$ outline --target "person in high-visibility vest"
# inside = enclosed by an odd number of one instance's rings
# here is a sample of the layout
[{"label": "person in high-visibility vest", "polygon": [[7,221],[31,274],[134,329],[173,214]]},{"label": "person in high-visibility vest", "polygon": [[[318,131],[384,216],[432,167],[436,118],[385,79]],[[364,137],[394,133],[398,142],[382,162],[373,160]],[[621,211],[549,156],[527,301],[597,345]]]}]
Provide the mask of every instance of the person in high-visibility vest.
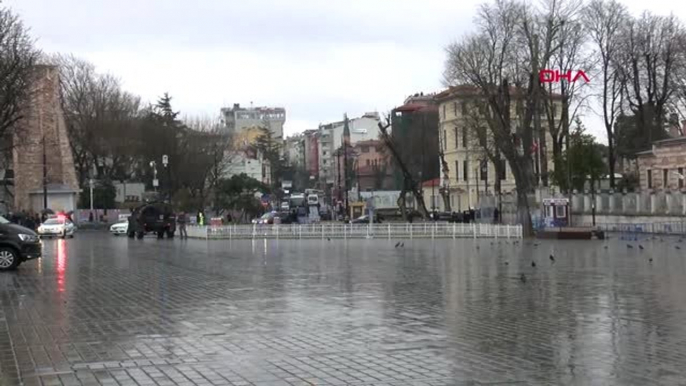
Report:
[{"label": "person in high-visibility vest", "polygon": [[204,216],[202,212],[199,212],[198,215],[199,225],[202,226],[204,225]]}]

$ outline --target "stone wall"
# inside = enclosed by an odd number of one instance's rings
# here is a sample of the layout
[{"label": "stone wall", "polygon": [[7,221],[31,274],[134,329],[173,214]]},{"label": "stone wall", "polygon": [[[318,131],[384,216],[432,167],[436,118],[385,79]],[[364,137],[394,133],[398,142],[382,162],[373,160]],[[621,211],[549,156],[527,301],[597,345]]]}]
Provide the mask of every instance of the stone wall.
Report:
[{"label": "stone wall", "polygon": [[29,99],[23,111],[24,117],[19,124],[16,143],[18,144],[13,153],[15,210],[29,210],[31,205],[29,196],[31,192],[41,190],[43,186],[43,148],[47,159],[47,183],[64,185],[71,189],[78,190],[78,185],[74,163],[59,95],[59,73],[55,66],[40,65],[35,68]]}]

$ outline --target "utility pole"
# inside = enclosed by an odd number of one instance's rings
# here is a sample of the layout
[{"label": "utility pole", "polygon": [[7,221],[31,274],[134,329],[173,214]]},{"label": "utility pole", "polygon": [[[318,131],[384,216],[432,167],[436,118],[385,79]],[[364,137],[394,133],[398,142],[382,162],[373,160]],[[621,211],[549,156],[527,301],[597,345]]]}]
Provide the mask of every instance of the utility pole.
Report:
[{"label": "utility pole", "polygon": [[44,210],[48,210],[47,184],[47,164],[46,143],[45,134],[43,133],[42,141],[43,149],[43,202]]}]

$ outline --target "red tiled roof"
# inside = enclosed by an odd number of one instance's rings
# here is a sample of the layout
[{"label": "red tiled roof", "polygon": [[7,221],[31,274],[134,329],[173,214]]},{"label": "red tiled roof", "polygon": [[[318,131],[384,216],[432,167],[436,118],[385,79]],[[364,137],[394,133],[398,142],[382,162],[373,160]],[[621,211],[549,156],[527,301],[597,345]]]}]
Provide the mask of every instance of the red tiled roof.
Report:
[{"label": "red tiled roof", "polygon": [[436,187],[440,186],[440,178],[434,178],[436,179],[427,180],[422,182],[422,187]]}]

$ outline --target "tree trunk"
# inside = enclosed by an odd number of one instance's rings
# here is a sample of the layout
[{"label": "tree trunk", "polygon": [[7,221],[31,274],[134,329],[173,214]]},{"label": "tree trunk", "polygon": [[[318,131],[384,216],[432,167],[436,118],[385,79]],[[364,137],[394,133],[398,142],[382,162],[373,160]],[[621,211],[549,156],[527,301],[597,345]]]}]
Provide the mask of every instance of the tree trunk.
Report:
[{"label": "tree trunk", "polygon": [[404,223],[408,221],[407,214],[406,202],[405,199],[407,191],[404,188],[400,193],[399,197],[397,201],[398,206],[400,209],[401,215],[403,219]]},{"label": "tree trunk", "polygon": [[610,186],[611,189],[615,189],[615,155],[614,140],[610,132],[608,132],[608,164],[609,168]]}]

